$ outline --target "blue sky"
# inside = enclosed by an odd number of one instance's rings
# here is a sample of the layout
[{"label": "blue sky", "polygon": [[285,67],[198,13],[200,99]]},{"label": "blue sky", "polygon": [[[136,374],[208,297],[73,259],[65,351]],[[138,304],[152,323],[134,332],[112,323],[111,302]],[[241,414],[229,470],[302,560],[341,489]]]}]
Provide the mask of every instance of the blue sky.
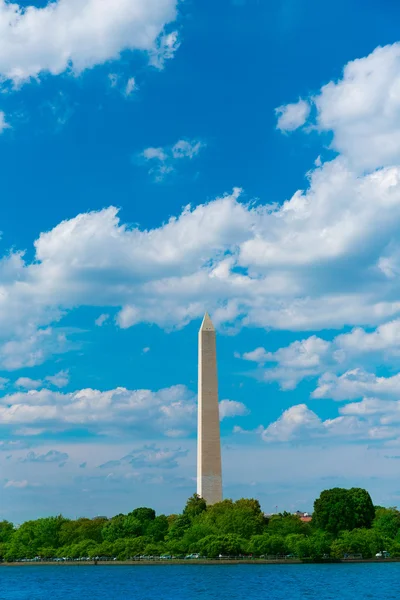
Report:
[{"label": "blue sky", "polygon": [[0,155],[2,179],[0,297],[0,517],[16,521],[62,512],[67,516],[115,514],[146,504],[166,513],[178,511],[195,489],[196,449],[197,332],[206,309],[217,327],[225,497],[257,496],[265,511],[311,509],[314,498],[327,486],[366,486],[377,504],[399,504],[398,463],[400,456],[400,285],[400,49],[397,26],[400,9],[391,0],[327,4],[316,0],[269,2],[258,0],[69,0],[13,4],[0,0]]}]

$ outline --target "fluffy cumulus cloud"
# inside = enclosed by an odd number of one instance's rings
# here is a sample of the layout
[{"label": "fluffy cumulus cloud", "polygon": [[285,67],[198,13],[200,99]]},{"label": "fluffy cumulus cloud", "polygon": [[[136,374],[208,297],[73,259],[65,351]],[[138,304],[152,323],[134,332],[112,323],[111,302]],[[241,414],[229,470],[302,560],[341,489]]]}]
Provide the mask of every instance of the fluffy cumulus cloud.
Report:
[{"label": "fluffy cumulus cloud", "polygon": [[314,376],[319,374],[323,365],[323,360],[330,347],[330,343],[323,340],[315,336],[312,336],[306,339],[294,342],[287,347],[282,348],[274,352],[268,352],[263,348],[258,348],[250,352],[244,353],[242,358],[245,360],[255,362],[260,366],[269,363],[277,363],[277,366],[265,369],[262,373],[262,379],[265,381],[279,381],[281,385],[282,389],[294,389],[300,380],[305,378]]},{"label": "fluffy cumulus cloud", "polygon": [[28,377],[21,377],[16,380],[15,385],[17,387],[19,387],[27,389],[36,389],[42,386],[42,381],[40,380],[34,380]]},{"label": "fluffy cumulus cloud", "polygon": [[[115,207],[78,215],[37,236],[33,260],[28,260],[21,251],[13,250],[0,260],[0,365],[7,370],[36,365],[52,355],[70,350],[70,333],[56,326],[61,317],[78,306],[98,306],[98,326],[105,323],[108,314],[117,314],[115,324],[123,329],[147,322],[168,329],[182,327],[203,314],[206,303],[217,326],[256,327],[308,332],[290,345],[272,352],[263,346],[242,356],[256,363],[265,381],[277,380],[284,389],[291,389],[304,378],[319,378],[313,398],[358,401],[359,408],[326,422],[300,404],[263,432],[264,439],[288,439],[300,432],[381,437],[389,434],[379,417],[358,417],[355,411],[372,410],[373,402],[396,402],[398,375],[379,377],[373,373],[375,366],[388,361],[395,368],[400,348],[400,244],[398,234],[400,223],[400,93],[399,44],[375,50],[370,56],[347,64],[340,80],[326,84],[314,97],[279,109],[279,128],[288,131],[312,119],[311,128],[330,133],[337,157],[318,161],[309,173],[307,186],[282,204],[246,203],[239,189],[198,206],[186,206],[179,214],[149,231],[123,223]],[[43,390],[7,395],[0,404],[1,423],[40,427],[42,423],[105,429],[119,423],[132,428],[139,422],[171,436],[194,429],[195,398],[180,386],[159,392],[118,390],[107,391],[85,390],[71,394]],[[180,161],[191,161],[201,149],[197,141],[181,140],[171,147],[147,147],[141,159],[165,175]],[[157,55],[157,39],[165,23],[175,17],[175,3],[129,2],[147,17],[156,6],[164,14],[145,49]],[[52,16],[72,2],[61,1],[43,10]],[[158,43],[172,55],[177,40],[173,37]],[[244,410],[235,404],[221,405],[226,414]],[[332,340],[314,332],[337,328]],[[17,78],[1,67],[8,54],[1,51],[0,69],[6,77]],[[28,63],[34,55],[22,45],[19,51]],[[74,58],[69,57],[76,70],[91,66]],[[36,13],[40,9],[28,10],[20,17],[22,23]],[[2,3],[2,13],[15,11],[15,5]],[[359,369],[359,361],[366,361],[371,368]],[[27,69],[18,75],[23,78],[33,74]],[[48,66],[43,68],[57,73],[57,68]],[[126,27],[133,36],[136,28]]]},{"label": "fluffy cumulus cloud", "polygon": [[48,376],[43,380],[35,380],[28,377],[20,377],[16,380],[15,385],[16,387],[23,388],[29,390],[37,389],[43,387],[47,384],[50,384],[55,387],[60,388],[65,387],[69,382],[69,376],[68,371],[61,371],[53,375]]},{"label": "fluffy cumulus cloud", "polygon": [[400,388],[400,373],[390,377],[379,377],[360,368],[345,372],[345,373],[339,376],[331,373],[326,373],[319,379],[317,388],[312,394],[314,398],[329,398],[338,401],[350,400],[360,398],[364,396],[370,396],[388,398],[395,398],[399,396]]},{"label": "fluffy cumulus cloud", "polygon": [[[320,377],[316,389],[311,393],[312,398],[321,400],[328,399],[344,403],[339,409],[339,417],[322,421],[316,413],[309,409],[306,404],[296,405],[285,411],[279,419],[265,428],[260,426],[255,432],[261,435],[265,442],[286,442],[309,443],[316,440],[347,437],[353,441],[362,440],[387,446],[398,445],[400,438],[400,374],[384,377],[368,372],[361,368],[356,368],[339,375],[327,372]],[[240,428],[236,428],[236,432],[241,432]]]},{"label": "fluffy cumulus cloud", "polygon": [[[85,389],[69,393],[64,393],[27,382],[20,382],[19,386],[30,388],[29,391],[20,391],[0,397],[0,428],[10,436],[34,436],[47,431],[58,432],[81,429],[96,435],[113,435],[117,432],[142,437],[155,435],[173,438],[190,436],[196,431],[197,417],[197,397],[183,385],[178,385],[153,392],[149,390],[129,390],[125,388],[118,388],[108,391]],[[220,420],[247,415],[249,411],[243,403],[224,399],[220,404]],[[32,462],[64,462],[68,457],[54,451],[50,451],[45,455],[36,456],[35,452],[30,452],[24,460]],[[132,452],[129,460],[139,460]],[[12,449],[8,444],[3,448],[0,444],[0,449]]]},{"label": "fluffy cumulus cloud", "polygon": [[393,167],[357,177],[339,157],[313,171],[308,191],[298,192],[281,206],[249,205],[241,202],[239,190],[203,205],[185,208],[180,215],[158,228],[147,231],[122,224],[115,207],[79,215],[40,235],[35,244],[35,261],[27,263],[20,252],[7,255],[0,264],[3,276],[0,303],[1,334],[9,340],[0,346],[0,362],[9,369],[40,364],[48,355],[69,350],[68,332],[61,332],[53,324],[67,311],[78,305],[105,306],[118,308],[117,324],[125,329],[141,322],[155,323],[163,327],[180,327],[201,316],[207,303],[217,325],[231,324],[270,328],[301,330],[382,324],[400,314],[400,291],[397,279],[381,268],[383,258],[396,261],[397,228],[400,221],[400,169]]},{"label": "fluffy cumulus cloud", "polygon": [[0,0],[0,74],[4,80],[11,80],[16,83],[37,77],[44,73],[59,74],[67,70],[77,73],[94,66],[119,57],[120,53],[125,50],[137,50],[147,52],[153,64],[161,68],[165,60],[172,57],[179,43],[176,33],[164,34],[165,26],[175,20],[177,15],[177,0],[114,0],[110,2],[102,0],[57,0],[39,8],[33,6],[23,7],[7,0]]},{"label": "fluffy cumulus cloud", "polygon": [[243,403],[235,401],[229,400],[222,400],[219,404],[219,412],[221,420],[237,416],[242,416],[247,415],[249,411]]},{"label": "fluffy cumulus cloud", "polygon": [[[273,352],[268,352],[263,346],[237,357],[255,363],[259,366],[258,375],[265,381],[278,381],[283,389],[294,389],[301,380],[318,376],[325,372],[340,374],[357,367],[360,363],[373,367],[382,363],[394,367],[398,365],[400,353],[400,320],[396,319],[378,326],[375,330],[368,331],[360,327],[353,328],[350,332],[337,335],[331,340],[325,340],[315,335],[294,342]],[[269,363],[276,363],[272,368]]]},{"label": "fluffy cumulus cloud", "polygon": [[320,132],[333,132],[332,148],[342,155],[356,171],[373,170],[380,167],[399,164],[400,158],[400,43],[376,48],[370,55],[349,62],[344,68],[342,77],[337,81],[332,81],[322,87],[320,91],[308,101],[300,100],[296,103],[282,106],[277,109],[278,119],[278,128],[284,131],[290,131],[299,127],[309,118],[311,102],[317,111],[314,125]]},{"label": "fluffy cumulus cloud", "polygon": [[196,399],[185,386],[175,386],[154,392],[147,390],[130,390],[119,388],[104,392],[91,389],[86,389],[71,393],[63,393],[45,389],[20,392],[3,396],[0,400],[0,424],[17,433],[21,425],[25,427],[24,433],[28,435],[30,428],[34,433],[39,426],[58,431],[81,428],[96,433],[105,433],[117,430],[135,432],[140,435],[157,434],[172,437],[187,435],[195,430],[196,416]]},{"label": "fluffy cumulus cloud", "polygon": [[337,82],[331,82],[323,87],[315,100],[318,113],[317,118],[317,125],[320,130],[334,132],[333,148],[349,159],[356,169],[370,169],[400,163],[400,43],[387,46],[378,48],[367,57],[351,61],[345,66],[342,78]]},{"label": "fluffy cumulus cloud", "polygon": [[[315,442],[322,443],[335,442],[339,440],[376,442],[381,444],[397,438],[400,430],[389,426],[388,422],[375,418],[375,414],[352,411],[347,411],[342,415],[332,419],[323,420],[313,411],[308,408],[306,404],[299,404],[287,409],[277,420],[266,427],[260,427],[254,432],[260,434],[263,441],[270,443],[285,443],[308,444]],[[236,429],[238,433],[244,431]]]}]

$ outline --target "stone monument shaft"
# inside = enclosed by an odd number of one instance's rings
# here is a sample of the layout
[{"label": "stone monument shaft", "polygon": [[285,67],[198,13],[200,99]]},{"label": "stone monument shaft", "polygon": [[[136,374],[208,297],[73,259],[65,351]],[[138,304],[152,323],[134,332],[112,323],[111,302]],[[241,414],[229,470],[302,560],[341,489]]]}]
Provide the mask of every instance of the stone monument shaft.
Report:
[{"label": "stone monument shaft", "polygon": [[215,329],[208,314],[206,312],[199,333],[198,382],[198,453],[197,476],[197,492],[200,497],[204,498],[209,505],[222,501],[222,479],[220,433],[218,397],[217,363],[216,350],[216,334]]}]

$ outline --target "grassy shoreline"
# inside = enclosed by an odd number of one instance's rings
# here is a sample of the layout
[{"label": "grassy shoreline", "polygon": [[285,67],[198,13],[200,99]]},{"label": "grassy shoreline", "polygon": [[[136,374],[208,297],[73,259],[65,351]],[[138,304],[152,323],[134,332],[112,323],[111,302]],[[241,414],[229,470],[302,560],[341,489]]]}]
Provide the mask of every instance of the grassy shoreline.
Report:
[{"label": "grassy shoreline", "polygon": [[170,561],[166,560],[138,561],[98,561],[96,565],[94,561],[72,562],[67,561],[65,562],[24,562],[0,563],[0,567],[29,567],[36,566],[43,567],[47,566],[65,567],[70,566],[82,567],[105,566],[167,566],[220,565],[248,565],[261,564],[265,565],[284,564],[340,564],[381,563],[395,563],[400,562],[400,558],[392,558],[384,559],[372,558],[370,559],[354,559],[310,561],[306,560],[294,559],[287,560],[283,559],[270,560],[264,559],[240,560],[204,560],[200,559],[194,560],[176,560]]}]

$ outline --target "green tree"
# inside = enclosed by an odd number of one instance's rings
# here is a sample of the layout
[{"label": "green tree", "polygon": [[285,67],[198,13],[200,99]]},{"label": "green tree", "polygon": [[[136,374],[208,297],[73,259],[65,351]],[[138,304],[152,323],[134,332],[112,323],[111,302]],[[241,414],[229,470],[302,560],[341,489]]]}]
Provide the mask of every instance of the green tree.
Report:
[{"label": "green tree", "polygon": [[306,534],[310,532],[310,525],[307,523],[303,523],[297,515],[288,514],[284,515],[274,515],[269,519],[268,524],[268,532],[284,536],[285,537],[291,534]]},{"label": "green tree", "polygon": [[341,531],[364,527],[371,528],[375,510],[370,497],[367,491],[359,488],[353,488],[349,490],[340,488],[334,488],[332,489],[323,491],[318,499],[314,503],[313,523],[315,527],[336,535]]},{"label": "green tree", "polygon": [[218,557],[219,555],[228,556],[236,556],[246,551],[247,547],[247,541],[235,534],[228,534],[226,535],[210,535],[198,541],[197,548],[197,552],[204,556],[211,558]]},{"label": "green tree", "polygon": [[175,517],[176,518],[169,523],[168,538],[170,540],[177,540],[182,538],[187,530],[191,527],[191,521],[187,515],[183,514]]},{"label": "green tree", "polygon": [[400,531],[400,512],[395,508],[384,508],[380,507],[375,509],[375,517],[373,523],[373,528],[377,530],[380,534],[391,539],[394,539]]},{"label": "green tree", "polygon": [[203,512],[207,510],[207,506],[206,501],[197,494],[193,494],[187,501],[186,505],[184,509],[183,514],[187,516],[188,518],[192,520]]},{"label": "green tree", "polygon": [[66,545],[71,545],[71,544],[86,540],[92,540],[96,542],[101,543],[103,539],[102,534],[102,529],[108,521],[108,519],[102,518],[88,519],[90,518],[81,518],[76,520],[66,520],[61,526],[59,534],[59,538],[61,546]]},{"label": "green tree", "polygon": [[332,543],[331,550],[333,556],[337,558],[342,558],[346,554],[361,554],[365,558],[372,558],[378,551],[385,550],[385,541],[380,534],[372,529],[355,529],[352,531],[342,531],[337,539]]},{"label": "green tree", "polygon": [[159,515],[153,520],[149,523],[146,532],[147,536],[151,538],[156,542],[159,542],[164,540],[168,532],[169,525],[167,517],[164,515]]},{"label": "green tree", "polygon": [[139,521],[144,524],[146,524],[151,521],[152,521],[156,518],[156,514],[153,508],[141,507],[136,509],[135,509],[130,513],[128,514],[135,518]]},{"label": "green tree", "polygon": [[351,488],[348,492],[352,508],[354,512],[354,528],[371,528],[375,515],[375,509],[369,493],[365,489],[359,488]]},{"label": "green tree", "polygon": [[266,534],[256,535],[252,536],[248,544],[248,552],[253,555],[259,557],[259,556],[268,554],[270,550],[270,544],[269,540],[270,536]]},{"label": "green tree", "polygon": [[214,531],[223,534],[236,534],[249,540],[252,535],[261,534],[265,530],[266,524],[258,502],[254,500],[242,500],[235,502],[229,500],[225,500],[210,507],[198,517],[202,523],[210,528],[210,534]]},{"label": "green tree", "polygon": [[333,539],[332,535],[322,531],[315,531],[312,536],[309,537],[310,543],[310,557],[316,559],[331,555],[331,546]]},{"label": "green tree", "polygon": [[14,526],[13,524],[5,520],[0,522],[0,543],[7,542],[9,542],[12,536],[15,531]]}]

